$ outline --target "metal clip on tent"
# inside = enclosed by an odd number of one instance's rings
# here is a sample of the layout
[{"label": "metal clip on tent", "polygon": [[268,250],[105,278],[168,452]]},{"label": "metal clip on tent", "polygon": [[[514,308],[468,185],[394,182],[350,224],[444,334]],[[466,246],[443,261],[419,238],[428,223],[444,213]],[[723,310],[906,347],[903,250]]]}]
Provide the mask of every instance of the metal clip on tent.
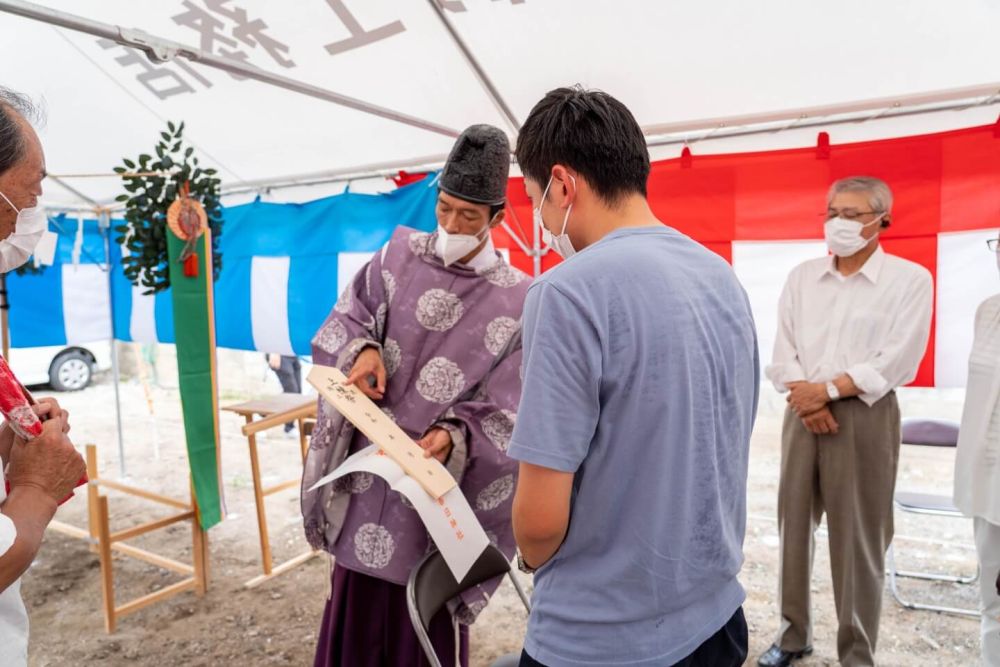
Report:
[{"label": "metal clip on tent", "polygon": [[182,47],[155,37],[143,31],[136,29],[119,28],[120,42],[138,49],[144,52],[149,60],[155,63],[165,63],[171,61],[181,53]]}]

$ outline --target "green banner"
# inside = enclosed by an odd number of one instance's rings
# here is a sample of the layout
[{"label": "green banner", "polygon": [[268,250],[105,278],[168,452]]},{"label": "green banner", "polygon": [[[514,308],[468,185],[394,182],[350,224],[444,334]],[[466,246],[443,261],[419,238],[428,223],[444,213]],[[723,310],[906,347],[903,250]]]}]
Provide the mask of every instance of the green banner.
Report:
[{"label": "green banner", "polygon": [[213,295],[213,277],[210,234],[206,231],[197,242],[198,273],[196,277],[185,276],[183,264],[177,260],[186,244],[167,228],[167,232],[176,347],[180,392],[189,462],[201,526],[206,530],[221,521],[223,516],[219,460],[218,394],[216,383],[216,356]]}]

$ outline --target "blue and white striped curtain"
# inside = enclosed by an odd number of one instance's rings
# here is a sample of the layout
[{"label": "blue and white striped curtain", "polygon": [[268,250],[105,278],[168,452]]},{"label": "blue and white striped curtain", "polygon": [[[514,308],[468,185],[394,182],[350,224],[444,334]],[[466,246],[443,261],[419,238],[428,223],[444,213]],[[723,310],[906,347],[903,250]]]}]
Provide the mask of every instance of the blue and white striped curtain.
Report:
[{"label": "blue and white striped curtain", "polygon": [[[217,342],[220,347],[288,354],[310,355],[310,340],[354,275],[389,238],[398,224],[429,231],[435,227],[434,204],[437,194],[430,178],[382,195],[343,194],[303,204],[252,203],[224,209],[225,228],[220,243],[224,267],[215,286]],[[55,264],[38,275],[9,276],[11,339],[13,347],[80,344],[110,337],[112,323],[116,339],[127,341],[172,343],[174,326],[170,292],[143,296],[144,288],[131,286],[121,271],[121,247],[110,243],[110,292],[105,253],[105,238],[96,221],[58,216],[49,226],[60,235]]]}]

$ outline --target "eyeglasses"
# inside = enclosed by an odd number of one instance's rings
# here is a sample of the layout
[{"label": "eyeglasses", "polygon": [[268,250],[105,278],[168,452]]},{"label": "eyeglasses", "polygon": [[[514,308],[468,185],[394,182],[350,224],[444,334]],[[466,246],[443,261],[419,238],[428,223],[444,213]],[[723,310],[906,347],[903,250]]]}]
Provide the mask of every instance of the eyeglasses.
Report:
[{"label": "eyeglasses", "polygon": [[823,218],[827,220],[839,217],[846,220],[859,222],[865,215],[879,215],[883,213],[882,211],[860,211],[853,209],[846,209],[839,211],[833,209],[829,209],[825,212],[820,214]]},{"label": "eyeglasses", "polygon": [[994,239],[990,239],[986,241],[989,251],[995,253],[1000,251],[1000,238],[996,238]]}]

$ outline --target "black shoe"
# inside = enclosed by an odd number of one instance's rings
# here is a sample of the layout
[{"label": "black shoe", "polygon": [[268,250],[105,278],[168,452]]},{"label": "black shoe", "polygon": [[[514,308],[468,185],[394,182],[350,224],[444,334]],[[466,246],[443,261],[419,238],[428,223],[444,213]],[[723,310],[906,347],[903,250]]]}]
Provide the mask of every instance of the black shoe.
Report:
[{"label": "black shoe", "polygon": [[795,661],[812,654],[813,650],[812,647],[807,647],[799,651],[785,651],[776,645],[772,645],[765,653],[760,656],[757,663],[758,667],[786,667]]}]

